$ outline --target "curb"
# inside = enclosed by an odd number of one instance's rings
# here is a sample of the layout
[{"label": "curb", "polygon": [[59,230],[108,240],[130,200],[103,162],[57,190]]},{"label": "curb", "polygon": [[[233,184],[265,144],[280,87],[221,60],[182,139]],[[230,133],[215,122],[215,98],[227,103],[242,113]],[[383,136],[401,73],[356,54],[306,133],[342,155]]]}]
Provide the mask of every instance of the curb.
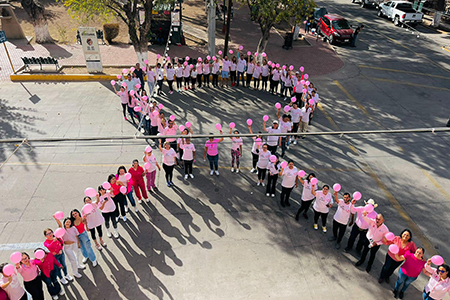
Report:
[{"label": "curb", "polygon": [[10,80],[14,82],[29,81],[104,81],[117,79],[117,76],[111,75],[95,75],[73,74],[69,75],[63,74],[10,74]]}]

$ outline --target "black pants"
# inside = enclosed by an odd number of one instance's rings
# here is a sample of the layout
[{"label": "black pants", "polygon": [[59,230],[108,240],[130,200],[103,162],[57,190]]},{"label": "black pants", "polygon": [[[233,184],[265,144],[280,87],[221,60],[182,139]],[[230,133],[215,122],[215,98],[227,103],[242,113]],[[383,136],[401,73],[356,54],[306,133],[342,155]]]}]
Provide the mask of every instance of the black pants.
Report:
[{"label": "black pants", "polygon": [[197,77],[191,77],[192,89],[196,89],[195,88]]},{"label": "black pants", "polygon": [[341,242],[346,230],[347,225],[346,224],[342,224],[333,219],[333,234],[336,239],[337,237],[337,243],[339,243]]},{"label": "black pants", "polygon": [[253,169],[256,169],[257,163],[259,159],[259,155],[252,152],[252,165]]},{"label": "black pants", "polygon": [[287,93],[289,90],[289,94],[290,96],[288,97],[292,97],[293,93],[292,94],[293,88],[290,86],[286,86],[284,90],[284,96],[287,97]]},{"label": "black pants", "polygon": [[311,200],[307,200],[309,201],[302,200],[301,202],[301,206],[297,212],[296,217],[297,219],[299,216],[302,211],[304,215],[307,215],[308,210],[314,199],[314,198]]},{"label": "black pants", "polygon": [[277,146],[275,145],[276,146],[272,146],[268,145],[268,150],[272,153],[270,154],[275,155],[277,150]]},{"label": "black pants", "polygon": [[193,160],[184,160],[184,165],[185,175],[192,174],[192,172]]},{"label": "black pants", "polygon": [[398,262],[391,258],[387,253],[386,255],[385,262],[381,271],[380,276],[379,278],[382,279],[389,278],[393,273],[402,263],[402,261],[398,261]]},{"label": "black pants", "polygon": [[237,75],[236,71],[230,71],[230,79],[232,83],[236,82],[237,76],[235,75]]},{"label": "black pants", "polygon": [[246,86],[249,87],[250,85],[250,84],[253,74],[246,73]]},{"label": "black pants", "polygon": [[127,104],[122,103],[123,114],[124,118],[126,118]]},{"label": "black pants", "polygon": [[108,230],[110,227],[110,222],[111,220],[114,229],[117,229],[117,223],[115,217],[116,217],[116,213],[115,211],[113,212],[108,212],[106,213],[102,212],[102,214],[105,220],[105,226]]},{"label": "black pants", "polygon": [[364,240],[367,240],[366,237],[367,230],[360,230],[360,229],[355,223],[352,228],[351,234],[349,239],[348,241],[347,248],[352,248],[357,237],[359,236],[359,239],[356,248],[357,251],[361,251],[361,250],[363,246]]},{"label": "black pants", "polygon": [[268,76],[261,76],[262,80],[262,88],[265,92],[267,89]]},{"label": "black pants", "polygon": [[372,246],[374,247],[369,248],[369,244],[371,243],[367,239],[364,235],[365,241],[363,244],[363,248],[362,253],[360,259],[361,262],[364,262],[366,257],[370,250],[369,260],[367,264],[367,268],[371,268],[372,265],[376,256],[376,254],[380,247],[380,245]]},{"label": "black pants", "polygon": [[158,95],[160,95],[162,91],[163,84],[163,80],[161,79],[162,80],[157,80],[157,84],[159,88],[158,91]]},{"label": "black pants", "polygon": [[281,204],[282,203],[289,203],[290,192],[291,193],[293,189],[293,187],[289,188],[285,187],[282,186],[282,191],[280,197]]},{"label": "black pants", "polygon": [[206,84],[207,84],[209,88],[210,80],[210,74],[203,74],[203,80],[206,86]]},{"label": "black pants", "polygon": [[259,89],[260,83],[260,79],[258,78],[254,78],[254,87],[255,89]]},{"label": "black pants", "polygon": [[[299,123],[293,123],[292,131],[290,132],[294,133],[297,133],[299,128]],[[297,139],[297,136],[295,136],[295,139]]]},{"label": "black pants", "polygon": [[182,83],[183,77],[176,77],[177,89],[181,89],[182,87]]},{"label": "black pants", "polygon": [[325,227],[326,225],[328,213],[322,213],[315,210],[314,211],[314,224],[318,224],[317,223],[319,219],[320,216],[322,220],[322,226]]},{"label": "black pants", "polygon": [[294,95],[296,98],[297,99],[296,102],[299,108],[302,108],[304,106],[304,102],[300,99],[302,99],[302,93],[298,93],[296,89],[296,93]]},{"label": "black pants", "polygon": [[52,296],[57,295],[61,291],[61,287],[58,281],[58,277],[59,271],[55,268],[58,268],[55,264],[53,269],[50,273],[50,277],[46,277],[42,272],[41,276],[42,282],[43,280],[47,287],[48,293]]},{"label": "black pants", "polygon": [[218,87],[218,74],[213,74],[212,83],[213,86]]},{"label": "black pants", "polygon": [[169,88],[170,91],[173,91],[173,80],[167,80],[167,81]]},{"label": "black pants", "polygon": [[198,87],[201,88],[202,84],[202,74],[198,74],[197,77]]},{"label": "black pants", "polygon": [[278,174],[272,175],[268,174],[268,181],[266,189],[266,193],[273,194],[275,194],[277,180],[278,178]]},{"label": "black pants", "polygon": [[[30,281],[24,281],[24,286],[27,292],[31,294],[33,300],[44,300],[43,286],[42,283],[41,276],[37,275],[36,278]],[[25,295],[26,297],[26,292]]]},{"label": "black pants", "polygon": [[174,165],[170,166],[167,165],[163,163],[163,168],[165,172],[166,183],[167,182],[172,182],[173,174]]},{"label": "black pants", "polygon": [[91,234],[92,239],[95,240],[96,240],[96,230],[97,230],[99,237],[102,238],[103,234],[102,230],[102,226],[100,225],[91,229],[89,229],[89,230]]},{"label": "black pants", "polygon": [[187,87],[189,87],[190,83],[190,77],[183,77],[184,79],[184,85],[185,89]]},{"label": "black pants", "polygon": [[278,87],[279,81],[277,81],[271,80],[270,92],[273,93],[277,93],[278,89]]},{"label": "black pants", "polygon": [[120,209],[120,214],[121,216],[125,216],[126,215],[125,208],[125,203],[126,199],[124,194],[120,193],[113,197],[113,199],[116,205],[116,216],[119,216],[119,211]]},{"label": "black pants", "polygon": [[177,148],[177,144],[176,140],[174,141],[169,142],[171,148],[175,150],[176,152]]},{"label": "black pants", "polygon": [[267,169],[263,169],[258,167],[257,170],[258,168],[258,180],[260,180],[264,181]]}]

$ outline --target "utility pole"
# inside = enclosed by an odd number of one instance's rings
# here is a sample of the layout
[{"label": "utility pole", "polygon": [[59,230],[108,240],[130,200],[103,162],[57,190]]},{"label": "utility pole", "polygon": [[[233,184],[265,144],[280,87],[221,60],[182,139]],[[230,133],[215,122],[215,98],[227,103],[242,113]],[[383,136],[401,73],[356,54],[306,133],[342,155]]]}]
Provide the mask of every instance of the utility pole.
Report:
[{"label": "utility pole", "polygon": [[227,18],[226,31],[224,48],[223,57],[226,55],[227,55],[228,49],[229,36],[230,32],[231,16],[231,12],[232,0],[230,0],[228,1],[227,14]]},{"label": "utility pole", "polygon": [[216,21],[216,10],[214,0],[209,0],[208,9],[208,53],[211,57],[215,55],[215,41]]}]

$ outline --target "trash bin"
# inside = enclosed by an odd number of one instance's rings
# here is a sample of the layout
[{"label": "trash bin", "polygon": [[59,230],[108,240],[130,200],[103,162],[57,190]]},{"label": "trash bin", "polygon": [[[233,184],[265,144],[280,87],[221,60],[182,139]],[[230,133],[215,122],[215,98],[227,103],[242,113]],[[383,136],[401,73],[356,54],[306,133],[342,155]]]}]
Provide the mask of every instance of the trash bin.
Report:
[{"label": "trash bin", "polygon": [[286,33],[285,37],[284,40],[285,38],[284,45],[282,47],[287,50],[292,49],[293,41],[293,33]]}]

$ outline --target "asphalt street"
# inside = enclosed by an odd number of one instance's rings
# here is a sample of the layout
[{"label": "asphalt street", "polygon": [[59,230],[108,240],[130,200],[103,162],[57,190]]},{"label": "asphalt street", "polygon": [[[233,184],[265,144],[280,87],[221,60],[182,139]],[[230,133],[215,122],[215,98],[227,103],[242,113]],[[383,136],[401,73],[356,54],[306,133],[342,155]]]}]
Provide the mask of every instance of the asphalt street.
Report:
[{"label": "asphalt street", "polygon": [[[195,178],[184,181],[181,170],[176,170],[173,190],[165,187],[163,172],[157,174],[158,195],[150,197],[152,203],[139,205],[140,211],[130,213],[129,221],[119,224],[120,240],[107,239],[108,248],[97,252],[99,267],[85,269],[83,278],[66,287],[67,299],[391,299],[396,272],[389,284],[376,282],[388,247],[382,247],[370,274],[353,265],[358,259],[355,251],[347,254],[328,241],[334,208],[328,218],[328,234],[313,230],[312,211],[308,220],[294,221],[302,189],[294,189],[292,207],[282,208],[279,204],[279,189],[276,199],[266,197],[264,188],[256,186],[256,175],[251,174],[251,139],[245,139],[241,174],[229,172],[230,141],[220,144],[220,177],[210,176],[207,164],[201,158],[205,140],[194,140],[198,152],[194,172]],[[444,127],[450,114],[450,53],[440,50],[449,38],[419,26],[420,37],[377,17],[375,10],[363,9],[349,1],[323,1],[329,12],[341,14],[356,24],[363,23],[367,26],[359,37],[357,47],[332,46],[346,65],[337,72],[310,80],[318,87],[322,103],[309,131],[362,130]],[[426,256],[438,253],[449,260],[450,204],[448,150],[450,139],[447,133],[418,133],[414,134],[385,134],[362,136],[311,136],[288,150],[286,159],[294,159],[297,168],[315,172],[321,184],[341,183],[343,192],[361,191],[364,199],[372,198],[379,204],[377,211],[384,214],[387,226],[397,235],[404,227],[413,230],[413,241],[427,249]],[[42,231],[47,227],[56,228],[51,215],[60,209],[67,215],[72,208],[82,208],[83,191],[86,187],[99,185],[121,165],[130,166],[133,159],[141,159],[146,140],[108,141],[41,143],[0,145],[0,161],[8,160],[0,170],[0,191],[3,195],[0,217],[0,259],[6,262],[14,249],[31,251],[44,238]],[[139,134],[131,124],[123,120],[118,98],[111,91],[109,83],[0,83],[0,138],[123,136]],[[248,132],[244,121],[252,117],[254,132],[262,129],[262,116],[267,114],[275,118],[274,104],[282,99],[261,92],[231,88],[225,89],[203,89],[182,94],[165,95],[157,100],[163,103],[168,114],[174,114],[178,123],[192,122],[194,133],[215,133],[214,124],[235,122],[240,132]],[[421,292],[427,280],[422,275],[406,292],[405,299],[421,299]]]}]

